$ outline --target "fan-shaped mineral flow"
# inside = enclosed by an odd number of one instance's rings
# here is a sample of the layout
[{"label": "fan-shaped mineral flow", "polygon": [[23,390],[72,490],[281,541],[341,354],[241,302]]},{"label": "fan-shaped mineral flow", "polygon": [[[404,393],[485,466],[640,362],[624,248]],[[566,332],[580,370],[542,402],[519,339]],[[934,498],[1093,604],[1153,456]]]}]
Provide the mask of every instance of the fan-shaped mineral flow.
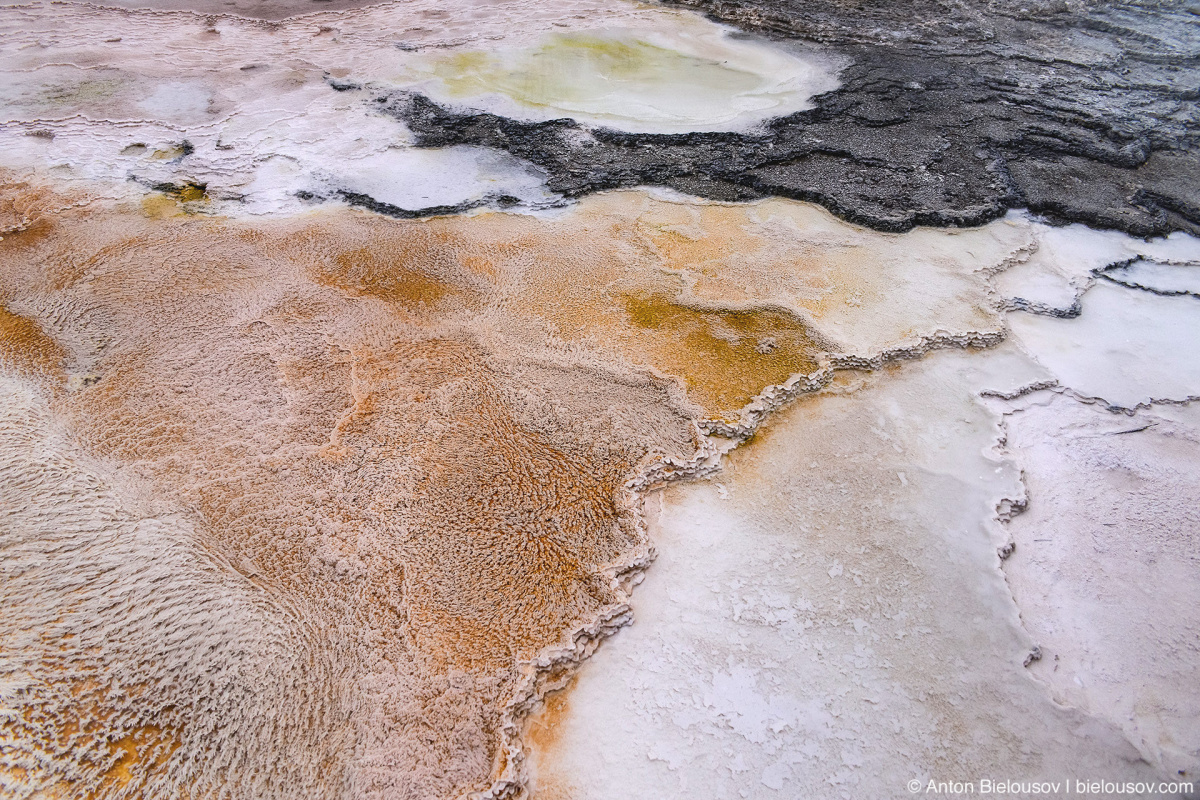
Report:
[{"label": "fan-shaped mineral flow", "polygon": [[[374,792],[454,793],[504,773],[504,703],[523,694],[528,661],[567,633],[619,612],[622,593],[612,576],[644,549],[623,483],[656,458],[684,462],[698,449],[693,419],[735,415],[761,387],[825,368],[831,353],[937,340],[930,324],[869,313],[899,297],[931,314],[958,298],[962,325],[997,326],[999,317],[977,307],[986,290],[975,261],[948,243],[969,241],[980,257],[998,265],[1029,243],[1031,225],[1020,220],[971,233],[868,234],[794,203],[700,209],[635,193],[595,199],[551,221],[509,214],[403,223],[345,210],[267,224],[146,213],[144,209],[69,199],[10,184],[8,201],[24,216],[24,230],[4,237],[5,352],[14,419],[5,430],[6,564],[7,763],[16,786],[142,791]],[[886,288],[888,270],[923,245],[940,285]],[[840,277],[865,260],[881,265],[875,281],[860,281],[843,297]]]},{"label": "fan-shaped mineral flow", "polygon": [[[1200,766],[1195,529],[1200,467],[1196,210],[1191,173],[1195,51],[1179,10],[1035,9],[1014,17],[965,4],[928,23],[938,40],[868,3],[789,18],[753,0],[706,10],[773,38],[740,33],[690,11],[588,0],[297,4],[296,0],[122,0],[121,7],[39,1],[0,10],[0,800],[332,798],[893,797],[911,780],[1187,780]],[[1022,208],[1146,235],[1048,224]]]}]

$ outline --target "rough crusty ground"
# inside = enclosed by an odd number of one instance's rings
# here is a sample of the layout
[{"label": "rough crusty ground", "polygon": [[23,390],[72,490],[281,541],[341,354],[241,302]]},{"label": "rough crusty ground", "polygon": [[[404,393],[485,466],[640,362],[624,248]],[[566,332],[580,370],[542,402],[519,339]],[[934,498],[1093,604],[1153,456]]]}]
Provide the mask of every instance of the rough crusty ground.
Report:
[{"label": "rough crusty ground", "polygon": [[[721,206],[702,221],[621,215],[623,198],[555,225],[510,215],[400,222],[345,209],[252,224],[182,213],[208,200],[201,185],[155,184],[143,207],[116,207],[9,184],[0,200],[0,565],[0,797],[449,797],[476,790],[518,791],[510,728],[529,686],[530,663],[573,632],[625,612],[620,569],[647,554],[628,480],[661,460],[694,457],[698,419],[732,417],[766,385],[827,368],[831,353],[861,359],[897,344],[929,344],[952,312],[982,319],[953,327],[999,338],[999,318],[980,308],[980,269],[998,269],[1033,246],[1020,234],[991,241],[986,258],[930,260],[942,280],[905,285],[906,242],[881,251],[800,215],[756,240],[754,214]],[[980,224],[1016,207],[1142,235],[1200,228],[1197,102],[1200,49],[1196,10],[1182,3],[863,3],[681,3],[795,47],[814,43],[845,64],[841,88],[755,134],[640,135],[588,129],[569,121],[530,123],[440,107],[418,95],[361,90],[362,101],[404,122],[424,147],[474,143],[507,151],[546,170],[549,190],[574,198],[611,188],[654,184],[721,201],[778,196],[816,201],[842,217],[885,231]],[[176,7],[281,18],[307,6],[208,1]],[[413,216],[362,194],[342,198],[385,215]],[[354,97],[354,83],[330,78],[328,97]],[[839,253],[840,262],[797,251],[818,227],[813,252]],[[896,308],[914,319],[894,332]],[[944,250],[969,253],[965,238]]]},{"label": "rough crusty ground", "polygon": [[[630,191],[594,197],[551,219],[504,213],[398,221],[347,208],[276,220],[236,221],[194,213],[204,202],[165,195],[122,205],[9,182],[0,209],[7,225],[0,247],[0,368],[7,416],[0,422],[0,545],[7,578],[0,586],[0,709],[5,791],[18,798],[44,790],[61,797],[450,797],[494,786],[500,795],[522,783],[515,729],[543,672],[557,680],[565,671],[538,661],[560,644],[568,667],[626,606],[625,568],[648,558],[633,490],[696,456],[700,420],[736,420],[762,387],[828,371],[831,357],[859,362],[882,349],[937,346],[947,323],[995,336],[1001,319],[989,304],[985,274],[1037,247],[1031,222],[1014,218],[977,231],[874,234],[792,201],[698,207]],[[932,280],[908,280],[905,270],[917,250]]]},{"label": "rough crusty ground", "polygon": [[0,271],[0,376],[6,396],[0,434],[0,545],[3,555],[0,681],[3,797],[87,797],[444,797],[483,787],[503,768],[499,721],[521,675],[519,664],[616,604],[619,595],[607,567],[637,551],[640,540],[623,483],[648,458],[689,456],[695,444],[688,403],[664,380],[621,365],[577,358],[531,333],[498,356],[487,310],[488,250],[453,234],[345,210],[307,220],[255,225],[104,209],[40,214],[26,197],[29,225],[4,237]]}]

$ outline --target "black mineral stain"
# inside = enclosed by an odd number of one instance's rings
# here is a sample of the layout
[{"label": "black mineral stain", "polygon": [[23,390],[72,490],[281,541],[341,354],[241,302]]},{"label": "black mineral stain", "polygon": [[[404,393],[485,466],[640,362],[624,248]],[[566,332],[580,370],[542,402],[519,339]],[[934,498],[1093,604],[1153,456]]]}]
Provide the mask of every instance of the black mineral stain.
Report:
[{"label": "black mineral stain", "polygon": [[[505,194],[488,194],[481,198],[452,205],[441,205],[424,207],[417,209],[407,209],[375,199],[368,195],[360,193],[338,190],[335,194],[350,205],[360,207],[382,215],[402,219],[414,219],[463,213],[482,207],[493,206],[505,209],[520,205],[521,199]],[[310,192],[300,192],[296,195],[302,199],[313,199],[318,196]]]},{"label": "black mineral stain", "polygon": [[918,225],[973,226],[995,219],[1011,208],[1024,207],[1058,222],[1080,222],[1146,237],[1176,230],[1200,233],[1200,14],[1185,2],[1033,2],[1019,4],[877,0],[852,4],[781,0],[671,0],[722,21],[777,39],[816,42],[828,53],[850,58],[839,89],[814,99],[816,108],[771,121],[758,133],[632,134],[585,127],[569,119],[530,123],[484,113],[464,113],[441,106],[419,94],[394,93],[373,98],[378,109],[406,123],[421,146],[482,145],[506,151],[545,169],[550,189],[571,198],[618,187],[661,185],[702,197],[727,201],[779,196],[818,203],[845,219],[883,231],[904,231]]}]

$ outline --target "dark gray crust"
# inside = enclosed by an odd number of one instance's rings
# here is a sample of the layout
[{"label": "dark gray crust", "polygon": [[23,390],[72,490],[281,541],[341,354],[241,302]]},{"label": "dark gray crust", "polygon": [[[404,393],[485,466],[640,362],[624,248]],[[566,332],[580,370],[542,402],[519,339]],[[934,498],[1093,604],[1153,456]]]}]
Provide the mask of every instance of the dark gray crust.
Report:
[{"label": "dark gray crust", "polygon": [[839,89],[816,98],[814,109],[771,121],[760,133],[632,134],[585,127],[568,119],[534,123],[443,107],[420,95],[397,93],[374,97],[380,110],[405,122],[421,146],[480,145],[504,150],[546,170],[550,188],[570,198],[617,187],[657,184],[711,199],[742,200],[774,195],[817,202],[841,217],[883,231],[904,231],[917,225],[972,226],[1000,217],[1010,208],[1026,207],[1055,221],[1079,222],[1147,237],[1178,230],[1200,234],[1200,4],[1179,1],[1106,3],[890,0],[672,0],[720,20],[785,42],[815,43],[830,54],[850,59]]}]

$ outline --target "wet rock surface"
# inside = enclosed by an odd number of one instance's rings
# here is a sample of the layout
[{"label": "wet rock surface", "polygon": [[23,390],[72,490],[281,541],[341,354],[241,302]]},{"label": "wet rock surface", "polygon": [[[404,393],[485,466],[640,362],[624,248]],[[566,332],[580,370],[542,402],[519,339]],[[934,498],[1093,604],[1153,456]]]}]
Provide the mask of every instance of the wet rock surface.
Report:
[{"label": "wet rock surface", "polygon": [[817,43],[826,53],[848,59],[840,88],[815,98],[816,108],[771,121],[758,133],[633,134],[586,128],[573,121],[524,122],[442,106],[419,94],[393,93],[373,97],[379,109],[405,122],[421,146],[482,145],[507,151],[548,171],[548,187],[569,197],[618,187],[653,184],[712,199],[741,200],[773,195],[820,203],[843,218],[881,230],[900,231],[919,225],[978,225],[1019,206],[1050,217],[1146,236],[1177,230],[1200,232],[1200,127],[1200,7],[1181,2],[1099,4],[1077,3],[895,3],[719,2],[684,0],[677,3],[743,29],[793,43]]}]

